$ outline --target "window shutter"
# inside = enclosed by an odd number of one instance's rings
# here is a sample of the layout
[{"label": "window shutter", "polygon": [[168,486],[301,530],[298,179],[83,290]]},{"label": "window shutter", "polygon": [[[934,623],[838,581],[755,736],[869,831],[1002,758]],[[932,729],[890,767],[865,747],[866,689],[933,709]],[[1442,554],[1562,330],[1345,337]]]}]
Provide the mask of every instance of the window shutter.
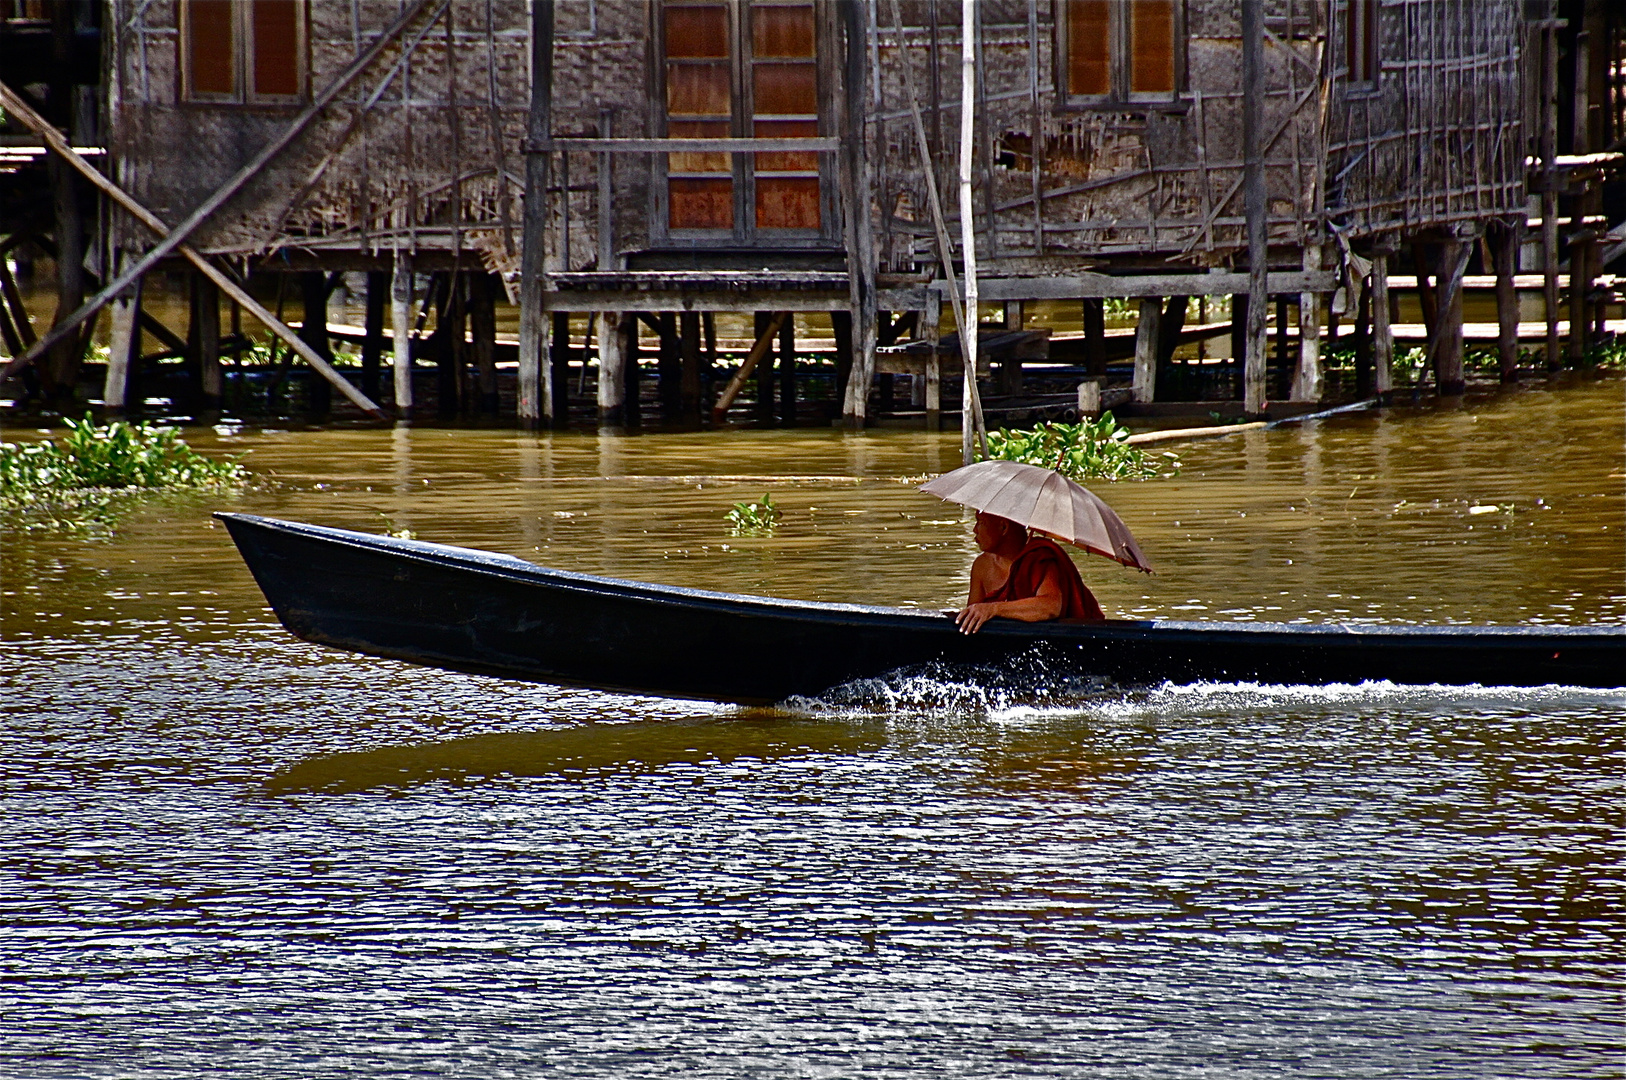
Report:
[{"label": "window shutter", "polygon": [[190,0],[186,10],[186,34],[185,53],[187,76],[186,84],[187,96],[193,99],[233,98],[237,95],[234,31],[235,14],[233,0]]},{"label": "window shutter", "polygon": [[301,92],[299,76],[300,68],[297,0],[252,0],[252,61],[251,70],[253,93],[256,97],[298,97]]},{"label": "window shutter", "polygon": [[1105,96],[1111,93],[1111,63],[1110,0],[1067,0],[1066,9],[1067,75],[1068,94],[1072,96]]},{"label": "window shutter", "polygon": [[1175,89],[1175,23],[1174,0],[1136,0],[1128,5],[1130,19],[1130,94],[1172,95]]}]

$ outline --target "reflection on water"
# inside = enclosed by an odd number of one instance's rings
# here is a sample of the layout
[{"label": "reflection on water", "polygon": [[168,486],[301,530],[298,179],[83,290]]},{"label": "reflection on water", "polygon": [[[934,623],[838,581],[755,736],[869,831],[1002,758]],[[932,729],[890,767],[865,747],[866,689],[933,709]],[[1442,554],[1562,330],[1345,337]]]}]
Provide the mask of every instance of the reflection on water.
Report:
[{"label": "reflection on water", "polygon": [[[1209,684],[1136,691],[1050,679],[1041,656],[997,672],[924,667],[759,711],[506,682],[340,654],[294,641],[275,622],[210,512],[218,500],[179,498],[123,515],[111,539],[0,535],[0,963],[0,1075],[423,1074],[975,1076],[1273,1074],[1313,1077],[1618,1077],[1623,963],[1620,780],[1626,768],[1626,691]],[[1116,612],[1224,618],[1583,622],[1626,619],[1620,382],[1504,396],[1451,413],[1357,417],[1192,446],[1178,481],[1102,487],[1161,569],[1150,579],[1086,559],[1086,577]],[[574,570],[777,595],[940,606],[957,600],[971,553],[966,517],[913,491],[913,479],[957,458],[954,436],[796,431],[604,438],[403,429],[204,433],[196,441],[247,456],[268,482],[229,501],[234,509],[501,550]],[[788,512],[776,538],[731,538],[721,515],[767,488]]]}]

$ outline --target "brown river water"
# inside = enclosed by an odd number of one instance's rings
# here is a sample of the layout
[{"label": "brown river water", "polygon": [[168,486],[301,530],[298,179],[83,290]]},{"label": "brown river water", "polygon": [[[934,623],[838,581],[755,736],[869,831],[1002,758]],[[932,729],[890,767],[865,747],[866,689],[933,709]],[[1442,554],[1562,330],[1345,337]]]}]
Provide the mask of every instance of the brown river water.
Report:
[{"label": "brown river water", "polygon": [[[958,463],[958,436],[806,430],[612,436],[423,428],[280,431],[224,426],[187,433],[201,450],[244,454],[258,481],[238,496],[161,496],[86,534],[8,531],[0,552],[0,1076],[384,1075],[577,1076],[1621,1077],[1626,1050],[1626,872],[1622,866],[1626,690],[1199,684],[1122,693],[1059,684],[1037,662],[1020,671],[910,671],[766,710],[623,696],[444,673],[310,647],[280,629],[210,511],[228,509],[493,549],[576,571],[779,596],[947,607],[962,596],[972,550],[968,515],[915,492],[916,482]],[[1144,577],[1088,557],[1080,565],[1110,614],[1223,620],[1626,623],[1625,384],[1618,377],[1472,399],[1460,407],[1353,415],[1182,446],[1178,479],[1095,485],[1129,523],[1159,573]],[[723,512],[768,491],[785,516],[774,538],[731,537]]]}]

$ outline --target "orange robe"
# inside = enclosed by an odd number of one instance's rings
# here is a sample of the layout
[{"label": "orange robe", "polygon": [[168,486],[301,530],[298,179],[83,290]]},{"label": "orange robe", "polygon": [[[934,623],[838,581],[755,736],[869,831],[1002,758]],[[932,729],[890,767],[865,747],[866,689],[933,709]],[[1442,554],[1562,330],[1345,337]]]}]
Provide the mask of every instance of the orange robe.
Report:
[{"label": "orange robe", "polygon": [[1045,537],[1033,536],[1013,561],[1006,583],[986,598],[984,602],[1000,602],[1028,599],[1036,596],[1045,579],[1053,574],[1061,590],[1063,607],[1057,618],[1090,621],[1105,620],[1105,615],[1092,593],[1084,584],[1076,566],[1059,545]]}]

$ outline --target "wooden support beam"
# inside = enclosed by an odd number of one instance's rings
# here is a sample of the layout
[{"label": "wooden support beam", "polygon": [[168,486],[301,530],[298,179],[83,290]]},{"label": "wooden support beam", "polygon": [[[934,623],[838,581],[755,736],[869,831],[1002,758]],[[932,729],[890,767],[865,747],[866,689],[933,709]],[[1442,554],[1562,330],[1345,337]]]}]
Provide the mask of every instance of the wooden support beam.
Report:
[{"label": "wooden support beam", "polygon": [[216,412],[221,408],[223,400],[223,374],[220,351],[220,291],[214,283],[202,275],[193,275],[193,299],[197,317],[197,335],[194,346],[202,408],[204,412]]},{"label": "wooden support beam", "polygon": [[679,417],[684,424],[698,424],[701,416],[701,336],[700,316],[698,312],[688,311],[678,315],[680,352]]},{"label": "wooden support beam", "polygon": [[393,350],[393,371],[395,411],[399,419],[410,419],[414,405],[413,394],[413,317],[412,313],[413,291],[413,276],[411,255],[398,247],[395,252],[391,283],[391,323]]},{"label": "wooden support beam", "polygon": [[[330,291],[326,275],[320,271],[304,271],[299,274],[303,299],[303,318],[299,333],[300,340],[327,363],[331,364],[332,356],[327,327],[327,307]],[[331,398],[327,382],[312,383],[308,403],[311,412],[318,416],[324,416],[331,410]]]},{"label": "wooden support beam", "polygon": [[[111,309],[111,335],[108,364],[104,375],[103,406],[110,413],[121,414],[128,409],[132,364],[140,361],[140,330],[139,319],[142,282],[138,280],[126,295],[116,298]],[[128,257],[120,253],[121,261]]]},{"label": "wooden support beam", "polygon": [[1465,387],[1463,367],[1462,280],[1472,252],[1472,244],[1458,237],[1440,245],[1435,298],[1436,322],[1430,337],[1429,356],[1433,366],[1438,394],[1452,396],[1463,394]]},{"label": "wooden support beam", "polygon": [[571,347],[569,329],[569,312],[553,312],[551,316],[551,329],[548,353],[548,379],[550,408],[548,416],[553,427],[563,427],[568,417],[569,405],[569,364]]},{"label": "wooden support beam", "polygon": [[853,361],[845,389],[843,420],[849,427],[861,428],[866,424],[868,396],[875,363],[876,333],[876,263],[870,213],[871,178],[866,145],[864,117],[864,93],[866,82],[865,30],[862,20],[862,4],[844,4],[839,7],[844,28],[843,125],[841,162],[842,214],[849,258],[849,303],[854,326]]},{"label": "wooden support beam", "polygon": [[972,178],[974,163],[974,99],[976,91],[976,56],[980,50],[974,46],[978,23],[975,0],[962,0],[960,145],[959,150],[959,207],[962,253],[965,278],[965,295],[960,350],[963,362],[962,407],[962,464],[970,464],[977,458],[973,443],[976,438],[983,456],[987,457],[986,436],[977,389],[977,357],[979,342],[979,298],[975,236],[975,214]]},{"label": "wooden support beam", "polygon": [[738,370],[720,396],[712,410],[713,423],[721,423],[726,417],[726,413],[763,357],[772,346],[783,324],[790,316],[788,312],[778,312],[761,323],[754,343]]},{"label": "wooden support beam", "polygon": [[[1319,402],[1323,392],[1323,376],[1321,356],[1321,343],[1320,294],[1316,292],[1299,293],[1299,353],[1289,400],[1296,402]],[[1319,245],[1307,244],[1302,255],[1304,271],[1309,272],[1320,270],[1321,252]]]},{"label": "wooden support beam", "polygon": [[376,400],[379,394],[385,311],[390,287],[390,276],[387,271],[367,271],[364,325],[361,359],[362,363],[361,391],[368,397]]},{"label": "wooden support beam", "polygon": [[600,312],[597,333],[598,359],[597,404],[599,425],[604,426],[619,426],[625,423],[626,379],[627,359],[625,345],[626,328],[622,324],[626,317],[618,312]]},{"label": "wooden support beam", "polygon": [[1267,205],[1262,142],[1263,106],[1263,23],[1262,0],[1241,0],[1244,171],[1243,180],[1249,267],[1245,365],[1244,370],[1244,413],[1251,418],[1263,415],[1266,403],[1268,271]]},{"label": "wooden support beam", "polygon": [[1106,374],[1107,359],[1105,341],[1104,299],[1097,297],[1085,297],[1082,302],[1082,319],[1085,347],[1085,365],[1087,373],[1093,376],[1101,376]]},{"label": "wooden support beam", "polygon": [[1388,251],[1378,250],[1373,255],[1371,273],[1371,312],[1373,343],[1374,392],[1385,400],[1392,392],[1393,336],[1392,332],[1390,296],[1388,280]]},{"label": "wooden support beam", "polygon": [[779,384],[778,388],[780,425],[784,427],[794,427],[797,420],[797,387],[795,367],[796,351],[794,317],[787,315],[781,323],[779,334]]},{"label": "wooden support beam", "polygon": [[926,413],[927,431],[939,431],[941,426],[941,389],[942,361],[939,347],[941,314],[939,295],[935,291],[930,293],[927,310],[922,314],[921,335],[930,350],[927,358],[924,379],[923,405]]},{"label": "wooden support beam", "polygon": [[1159,298],[1147,298],[1141,300],[1136,332],[1132,392],[1132,399],[1136,402],[1150,402],[1155,400],[1157,369],[1157,357],[1164,302]]},{"label": "wooden support beam", "polygon": [[518,395],[517,413],[520,426],[534,429],[555,415],[552,380],[543,359],[547,354],[549,328],[543,305],[545,250],[547,237],[550,152],[543,148],[551,137],[554,0],[531,0],[531,43],[530,98],[527,119],[526,176],[521,260]]},{"label": "wooden support beam", "polygon": [[468,280],[468,313],[472,346],[476,410],[484,416],[496,416],[499,410],[498,384],[495,359],[496,347],[496,321],[495,298],[499,283],[495,275],[477,271],[470,274]]},{"label": "wooden support beam", "polygon": [[1520,319],[1519,299],[1515,286],[1515,279],[1519,240],[1518,227],[1511,222],[1503,221],[1500,226],[1492,229],[1489,238],[1496,280],[1496,298],[1498,317],[1498,353],[1500,380],[1503,384],[1517,383],[1518,345],[1518,330]]}]

